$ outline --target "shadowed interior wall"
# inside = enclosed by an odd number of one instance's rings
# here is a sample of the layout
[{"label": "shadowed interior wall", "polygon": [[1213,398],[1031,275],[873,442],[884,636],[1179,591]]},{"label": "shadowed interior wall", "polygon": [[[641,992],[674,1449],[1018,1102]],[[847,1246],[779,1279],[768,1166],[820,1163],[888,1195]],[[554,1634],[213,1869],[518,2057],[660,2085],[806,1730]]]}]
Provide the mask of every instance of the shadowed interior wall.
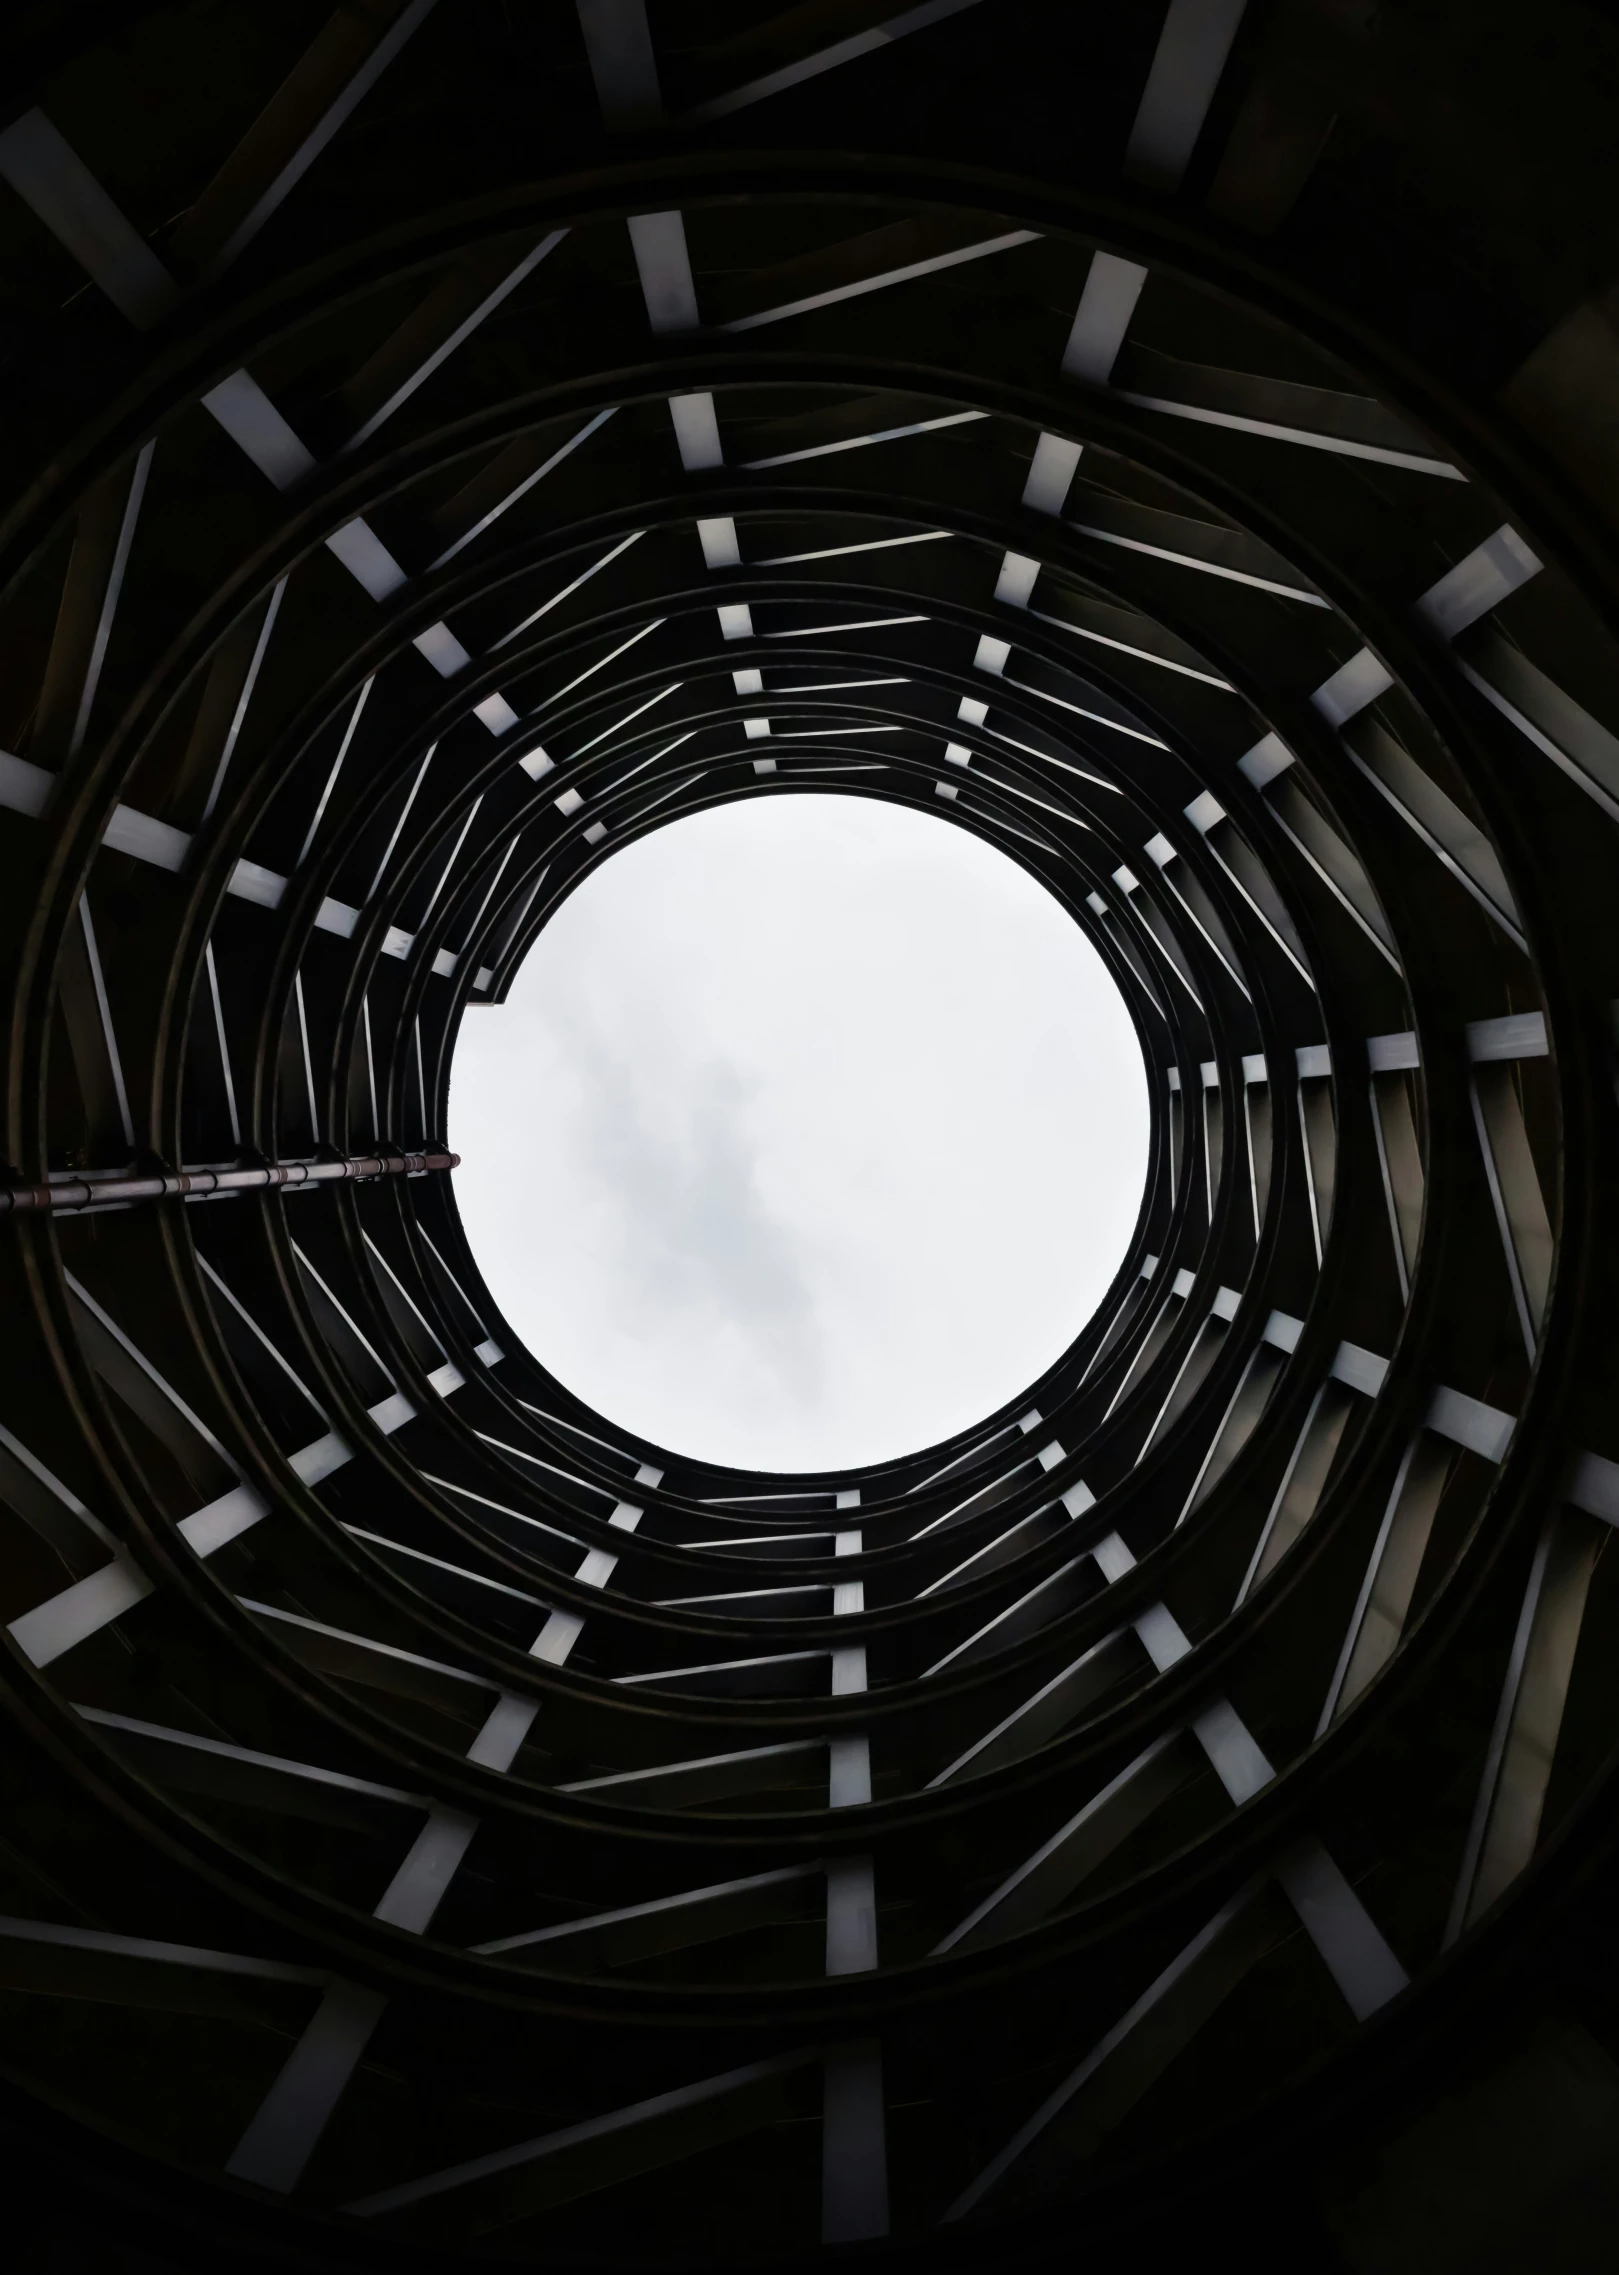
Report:
[{"label": "shadowed interior wall", "polygon": [[[1169,2252],[1460,2275],[1600,2264],[1619,2204],[1619,2011],[1611,1950],[1619,1430],[1613,1420],[1619,704],[1612,542],[1617,36],[1578,5],[1000,0],[757,9],[714,0],[199,5],[22,8],[0,33],[0,952],[6,964],[0,1409],[0,1993],[12,2251],[20,2269],[745,2264],[1148,2266]],[[1152,1099],[1150,1171],[1128,1253],[1097,1316],[1027,1390],[956,1438],[853,1471],[769,1478],[662,1450],[567,1394],[502,1320],[462,1235],[445,1127],[450,1060],[580,880],[671,818],[830,788],[935,814],[1025,866],[1091,940],[1131,1009]]]}]

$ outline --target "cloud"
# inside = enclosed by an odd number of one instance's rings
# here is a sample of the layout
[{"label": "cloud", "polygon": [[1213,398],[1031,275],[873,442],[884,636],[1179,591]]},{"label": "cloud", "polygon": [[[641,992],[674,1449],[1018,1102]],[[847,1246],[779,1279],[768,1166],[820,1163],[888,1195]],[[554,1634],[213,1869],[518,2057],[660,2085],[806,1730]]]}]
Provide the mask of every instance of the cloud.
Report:
[{"label": "cloud", "polygon": [[732,1330],[773,1373],[778,1392],[795,1401],[818,1402],[827,1375],[824,1332],[806,1270],[802,1234],[769,1205],[760,1183],[760,1148],[748,1117],[758,1086],[725,1058],[708,1058],[677,1083],[658,1081],[642,1052],[631,1057],[609,1045],[605,1031],[575,1001],[552,1011],[550,1025],[570,1062],[576,1088],[568,1150],[587,1184],[578,1201],[611,1213],[624,1296],[620,1309],[623,1331],[644,1343],[694,1331]]}]

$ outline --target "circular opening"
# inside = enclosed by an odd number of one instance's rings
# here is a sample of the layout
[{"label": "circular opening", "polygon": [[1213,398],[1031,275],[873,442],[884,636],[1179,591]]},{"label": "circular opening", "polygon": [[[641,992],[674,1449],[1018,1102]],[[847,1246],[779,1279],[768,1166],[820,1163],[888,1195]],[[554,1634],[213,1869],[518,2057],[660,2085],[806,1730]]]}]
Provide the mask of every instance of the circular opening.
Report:
[{"label": "circular opening", "polygon": [[1061,1354],[1106,1292],[1134,1228],[1146,1170],[1149,1108],[1140,1045],[1121,996],[1095,950],[1058,902],[1020,867],[960,827],[869,798],[797,793],[754,798],[682,820],[633,843],[587,878],[541,933],[501,1008],[468,1009],[453,1061],[450,1139],[464,1157],[454,1185],[468,1236],[494,1296],[535,1357],[591,1407],[662,1446],[713,1462],[782,1471],[845,1468],[915,1450],[970,1425],[1022,1390]]}]

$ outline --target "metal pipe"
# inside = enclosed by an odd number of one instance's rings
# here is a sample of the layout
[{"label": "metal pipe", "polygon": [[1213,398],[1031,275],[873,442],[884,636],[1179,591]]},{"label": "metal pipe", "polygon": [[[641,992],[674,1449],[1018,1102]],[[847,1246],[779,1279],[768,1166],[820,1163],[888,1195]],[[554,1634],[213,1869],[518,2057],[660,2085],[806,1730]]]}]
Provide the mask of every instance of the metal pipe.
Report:
[{"label": "metal pipe", "polygon": [[191,1199],[263,1188],[403,1175],[410,1176],[456,1168],[462,1157],[450,1151],[362,1155],[337,1159],[270,1163],[215,1170],[201,1169],[143,1175],[60,1178],[44,1184],[0,1184],[0,1214],[81,1209],[175,1197]]}]

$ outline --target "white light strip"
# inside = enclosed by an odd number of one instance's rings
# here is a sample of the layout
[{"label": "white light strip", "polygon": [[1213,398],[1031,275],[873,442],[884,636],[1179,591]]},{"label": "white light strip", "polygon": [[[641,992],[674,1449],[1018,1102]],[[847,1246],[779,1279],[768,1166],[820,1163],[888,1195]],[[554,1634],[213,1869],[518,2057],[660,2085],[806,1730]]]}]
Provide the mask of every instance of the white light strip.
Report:
[{"label": "white light strip", "polygon": [[617,406],[611,406],[597,414],[563,444],[538,468],[516,485],[508,495],[484,514],[428,564],[429,570],[436,570],[470,544],[615,414]]},{"label": "white light strip", "polygon": [[1078,716],[1161,750],[1168,750],[1171,746],[1146,731],[1133,728],[1026,683],[1006,681],[1006,685],[1031,694]]},{"label": "white light strip", "polygon": [[682,214],[672,209],[631,215],[627,220],[650,327],[656,335],[690,331],[698,328],[700,320]]},{"label": "white light strip", "polygon": [[1088,538],[1218,578],[1239,583],[1280,597],[1323,608],[1331,605],[1323,596],[1305,589],[1262,577],[1103,530],[1095,526],[1074,522],[1068,526]]},{"label": "white light strip", "polygon": [[997,729],[989,728],[989,732],[999,741],[1040,763],[1055,765],[1085,781],[1119,795],[1119,785],[1090,773],[1077,765],[1024,744]]},{"label": "white light strip", "polygon": [[952,251],[902,266],[850,284],[833,288],[713,327],[720,334],[742,333],[923,277],[1040,240],[1040,232],[1017,230]]},{"label": "white light strip", "polygon": [[678,123],[691,124],[723,117],[846,63],[873,54],[903,38],[978,4],[978,0],[927,0],[880,24],[851,36],[701,104],[684,113]]},{"label": "white light strip", "polygon": [[438,747],[436,743],[428,747],[387,844],[374,877],[365,897],[367,904],[374,897],[393,854],[427,770]]},{"label": "white light strip", "polygon": [[631,635],[616,648],[588,667],[547,699],[541,709],[555,704],[659,627],[666,619],[659,618],[653,620]]},{"label": "white light strip", "polygon": [[930,618],[919,614],[835,624],[823,624],[766,633],[758,636],[769,639],[811,637],[928,622]]},{"label": "white light strip", "polygon": [[374,673],[363,682],[342,738],[331,770],[305,837],[293,865],[294,869],[300,868],[313,844],[375,679]]},{"label": "white light strip", "polygon": [[618,557],[645,533],[639,530],[633,532],[516,625],[492,645],[490,653],[497,652],[557,606]]},{"label": "white light strip", "polygon": [[345,453],[362,445],[451,355],[569,233],[566,227],[553,230],[536,246],[480,301],[468,316],[403,380],[342,446]]},{"label": "white light strip", "polygon": [[678,690],[684,683],[674,681],[622,718],[616,721],[571,755],[569,763],[581,758],[600,743],[630,724],[648,710]]},{"label": "white light strip", "polygon": [[1032,609],[1027,612],[1036,619],[1075,636],[1205,684],[1223,692],[1236,692],[1232,684],[1217,676],[1088,629],[1056,616]]},{"label": "white light strip", "polygon": [[1245,0],[1171,0],[1125,153],[1124,170],[1128,178],[1166,195],[1179,187],[1208,114],[1245,10]]},{"label": "white light strip", "polygon": [[607,785],[600,791],[599,796],[604,799],[609,797],[646,768],[656,763],[695,735],[698,730],[690,729],[681,734]]},{"label": "white light strip", "polygon": [[789,565],[940,541],[956,534],[946,530],[936,530],[910,535],[765,558],[755,563],[756,567]]},{"label": "white light strip", "polygon": [[927,420],[906,424],[839,441],[799,449],[752,461],[743,462],[743,471],[767,470],[782,466],[871,446],[889,441],[985,420],[991,415],[983,410],[970,410]]},{"label": "white light strip", "polygon": [[0,133],[0,174],[129,321],[144,331],[158,323],[179,301],[179,288],[163,264],[44,112],[36,108],[26,112]]},{"label": "white light strip", "polygon": [[986,773],[980,769],[975,776],[976,781],[1005,795],[1012,795],[1076,827],[1088,830],[1092,826],[1074,812],[1054,806],[1013,784]]},{"label": "white light strip", "polygon": [[[909,674],[827,683],[805,683],[792,687],[779,688],[773,691],[778,698],[794,696],[804,693],[844,691],[869,688],[912,684]],[[752,690],[755,694],[764,692],[761,686]]]},{"label": "white light strip", "polygon": [[1330,435],[1120,390],[1118,398],[1139,408],[1260,437],[1459,481],[1468,480],[1462,470],[1440,458],[1361,443]]}]

